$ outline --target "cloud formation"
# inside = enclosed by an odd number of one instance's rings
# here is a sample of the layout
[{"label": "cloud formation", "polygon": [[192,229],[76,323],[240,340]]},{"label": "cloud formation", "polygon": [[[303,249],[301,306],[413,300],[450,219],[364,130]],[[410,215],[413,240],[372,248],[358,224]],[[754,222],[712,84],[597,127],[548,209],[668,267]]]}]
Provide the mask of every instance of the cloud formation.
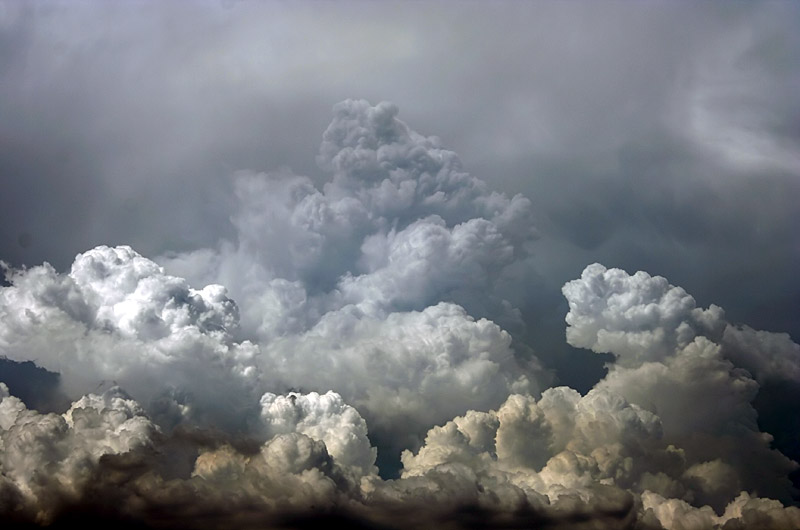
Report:
[{"label": "cloud formation", "polygon": [[698,307],[694,298],[681,288],[670,285],[666,279],[640,271],[631,276],[619,269],[607,269],[597,263],[584,269],[580,280],[568,282],[562,290],[569,303],[567,339],[572,346],[587,348],[599,353],[613,353],[617,365],[633,367],[648,361],[659,361],[677,350],[684,348],[698,337],[705,337],[722,346],[722,354],[737,366],[748,370],[755,379],[762,383],[771,380],[797,381],[800,376],[800,347],[785,333],[775,333],[755,330],[747,326],[732,325],[726,321],[724,311],[713,303],[706,309]]},{"label": "cloud formation", "polygon": [[[324,134],[318,160],[330,173],[330,180],[319,190],[310,179],[285,172],[277,174],[238,173],[234,181],[237,203],[231,220],[236,229],[236,240],[224,240],[215,248],[158,257],[167,270],[200,283],[223,283],[236,299],[241,317],[238,338],[259,343],[258,363],[273,388],[295,388],[324,392],[332,388],[364,413],[374,432],[397,452],[432,426],[468,409],[498,406],[510,391],[537,391],[537,360],[516,358],[510,336],[493,322],[470,315],[490,316],[502,325],[520,325],[520,312],[506,297],[501,287],[523,277],[534,237],[531,202],[520,195],[512,197],[491,190],[487,183],[464,172],[456,154],[443,148],[436,138],[421,136],[397,118],[398,108],[386,102],[373,106],[364,101],[349,100],[334,106],[334,119]],[[401,439],[390,431],[401,424],[407,427]]]},{"label": "cloud formation", "polygon": [[251,392],[253,344],[233,342],[231,335],[238,323],[236,306],[220,285],[194,291],[183,279],[166,275],[159,266],[127,247],[99,247],[78,256],[68,274],[60,274],[47,264],[9,273],[10,286],[2,289],[0,308],[4,323],[0,327],[0,342],[7,358],[18,361],[32,360],[42,367],[60,373],[60,381],[68,395],[74,398],[104,384],[119,384],[131,390],[137,399],[150,404],[150,412],[176,424],[184,416],[195,416],[194,421],[215,423],[235,429],[242,418],[239,412],[255,395]]},{"label": "cloud formation", "polygon": [[5,384],[0,383],[0,470],[2,474],[0,485],[0,505],[4,518],[24,520],[29,517],[39,523],[48,523],[66,506],[81,501],[101,458],[105,455],[118,455],[146,447],[157,428],[147,419],[141,407],[116,387],[100,395],[90,394],[73,403],[64,414],[40,414],[27,408],[19,399],[9,395]]},{"label": "cloud formation", "polygon": [[[0,347],[9,360],[32,362],[59,375],[63,390],[73,402],[64,414],[36,412],[0,386],[1,461],[0,510],[15,520],[45,524],[96,514],[156,526],[200,528],[300,527],[316,516],[390,528],[440,525],[453,528],[521,526],[654,529],[791,527],[800,523],[789,475],[798,465],[771,444],[772,436],[762,430],[754,403],[769,384],[798,384],[799,348],[788,336],[729,324],[720,307],[699,308],[693,297],[661,277],[592,265],[562,288],[569,306],[567,340],[571,345],[613,355],[606,376],[584,395],[565,386],[554,387],[527,344],[513,339],[509,329],[525,331],[525,314],[513,290],[532,278],[533,206],[527,198],[494,192],[486,182],[464,172],[456,154],[401,122],[394,104],[348,100],[336,106],[317,158],[330,177],[323,186],[287,170],[271,174],[240,171],[233,179],[232,235],[207,248],[147,258],[126,246],[100,246],[78,255],[67,273],[47,265],[5,270],[10,285],[0,288]],[[379,454],[401,455],[398,478],[378,475]]]},{"label": "cloud formation", "polygon": [[[567,283],[562,289],[569,303],[567,339],[571,344],[613,354],[617,360],[597,387],[611,390],[659,415],[663,424],[665,438],[684,447],[692,454],[710,454],[709,446],[737,471],[739,483],[750,484],[760,492],[784,499],[791,499],[791,485],[785,476],[797,465],[770,447],[772,436],[759,432],[756,409],[752,406],[761,385],[775,377],[795,383],[796,372],[789,369],[778,375],[773,366],[793,367],[798,361],[796,345],[783,335],[738,328],[726,323],[720,307],[698,308],[693,298],[682,289],[671,285],[663,277],[653,277],[641,271],[632,276],[619,269],[609,269],[594,263],[585,269],[580,279]],[[751,340],[749,354],[743,353],[742,341]],[[705,408],[697,403],[714,404]]]}]

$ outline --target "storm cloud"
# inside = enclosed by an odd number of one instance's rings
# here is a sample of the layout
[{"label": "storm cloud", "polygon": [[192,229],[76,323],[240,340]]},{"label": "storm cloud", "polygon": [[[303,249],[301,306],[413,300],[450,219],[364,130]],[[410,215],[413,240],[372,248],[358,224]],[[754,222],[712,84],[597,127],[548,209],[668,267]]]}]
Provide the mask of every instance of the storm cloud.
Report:
[{"label": "storm cloud", "polygon": [[797,143],[798,13],[793,4],[716,5],[553,3],[208,3],[191,10],[181,4],[21,3],[0,3],[0,253],[5,280],[0,293],[0,517],[22,527],[109,524],[165,528],[300,528],[327,523],[360,527],[722,529],[798,527],[800,349],[797,322],[800,150]]}]

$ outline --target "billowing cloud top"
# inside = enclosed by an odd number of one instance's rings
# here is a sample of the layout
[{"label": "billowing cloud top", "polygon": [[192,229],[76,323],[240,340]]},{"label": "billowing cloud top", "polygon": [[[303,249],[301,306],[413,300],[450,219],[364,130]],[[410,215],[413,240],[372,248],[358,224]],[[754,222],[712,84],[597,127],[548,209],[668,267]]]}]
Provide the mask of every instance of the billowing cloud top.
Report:
[{"label": "billowing cloud top", "polygon": [[[72,404],[63,414],[36,412],[0,386],[0,512],[10,520],[48,524],[93,514],[162,527],[233,528],[303,526],[313,516],[400,528],[412,526],[682,529],[691,528],[788,528],[800,526],[789,475],[798,465],[771,445],[772,436],[761,430],[754,402],[770,384],[799,384],[798,346],[787,336],[729,324],[720,307],[698,308],[694,298],[663,278],[592,265],[562,289],[569,305],[567,341],[574,346],[614,355],[606,376],[584,395],[564,386],[554,387],[528,347],[503,328],[524,329],[524,314],[510,289],[532,278],[533,211],[529,199],[493,192],[487,183],[464,172],[456,155],[399,121],[396,106],[348,100],[336,106],[317,158],[330,177],[323,186],[287,170],[274,174],[241,172],[234,175],[233,235],[210,248],[146,258],[129,247],[98,247],[77,256],[69,272],[61,273],[48,264],[6,272],[10,286],[0,288],[0,349],[11,361],[30,361],[57,374]],[[397,478],[380,477],[377,466],[400,455]]]}]

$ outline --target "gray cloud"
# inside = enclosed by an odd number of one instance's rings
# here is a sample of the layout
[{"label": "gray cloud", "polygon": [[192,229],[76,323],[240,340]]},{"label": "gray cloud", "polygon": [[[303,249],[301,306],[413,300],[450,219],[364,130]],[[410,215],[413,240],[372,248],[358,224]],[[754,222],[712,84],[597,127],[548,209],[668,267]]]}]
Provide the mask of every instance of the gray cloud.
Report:
[{"label": "gray cloud", "polygon": [[[798,459],[796,405],[789,399],[798,389],[796,295],[798,190],[797,7],[791,4],[714,5],[549,3],[379,4],[212,3],[190,10],[181,4],[15,3],[0,3],[0,257],[13,265],[0,294],[0,354],[11,394],[2,401],[14,419],[2,434],[11,440],[33,431],[53,451],[9,452],[0,487],[0,506],[27,521],[62,523],[91,516],[159,524],[181,521],[190,526],[303,526],[316,517],[388,527],[406,525],[681,528],[797,526],[788,474]],[[120,397],[149,429],[146,443],[121,449],[96,432],[69,425],[63,399],[77,403],[70,410],[128,419],[96,394],[119,383],[131,394]],[[81,475],[63,454],[72,443],[88,450]],[[55,470],[54,479],[32,485],[28,464]],[[30,376],[22,361],[33,361],[58,377]],[[39,379],[58,390],[32,398]],[[593,261],[648,275],[588,267]]]},{"label": "gray cloud", "polygon": [[[565,284],[563,291],[569,302],[567,340],[574,345],[614,354],[617,360],[607,377],[595,387],[609,389],[659,415],[663,423],[665,440],[680,440],[689,455],[694,451],[707,452],[708,437],[737,438],[736,442],[712,443],[715,454],[724,454],[726,443],[737,450],[750,445],[747,458],[738,463],[750,484],[765,479],[756,489],[787,499],[791,497],[789,481],[784,478],[795,465],[766,445],[757,425],[757,412],[752,406],[760,386],[776,379],[796,384],[797,345],[785,335],[735,328],[725,322],[723,309],[713,305],[707,309],[697,308],[693,298],[682,289],[671,285],[662,277],[653,277],[641,271],[632,276],[619,269],[607,269],[597,263],[586,267],[581,278]],[[759,404],[766,410],[781,410],[780,405],[766,400]],[[761,461],[757,475],[750,475],[752,463],[757,460]],[[740,458],[730,453],[725,462],[734,463]],[[701,403],[716,403],[713,409],[697,407]],[[784,446],[793,454],[795,441]]]},{"label": "gray cloud", "polygon": [[[3,162],[2,255],[14,264],[48,261],[63,270],[77,253],[99,244],[128,243],[147,255],[206,246],[233,233],[227,219],[231,190],[227,176],[240,169],[269,170],[284,165],[321,183],[313,158],[332,103],[352,96],[394,100],[419,130],[435,132],[463,157],[466,168],[510,193],[522,192],[536,204],[541,240],[536,267],[548,285],[561,285],[593,261],[666,275],[693,291],[701,301],[724,304],[733,320],[797,336],[793,274],[800,261],[790,228],[800,221],[791,198],[797,195],[796,88],[797,12],[792,4],[676,6],[660,3],[631,9],[625,5],[471,4],[456,12],[446,3],[414,7],[402,4],[328,6],[238,3],[188,10],[183,6],[34,4],[4,3],[3,116]],[[542,350],[559,349],[559,321],[535,315],[548,338]],[[545,307],[561,303],[557,289],[551,287],[538,301]]]},{"label": "gray cloud", "polygon": [[[592,265],[562,289],[569,305],[567,339],[570,344],[615,356],[607,375],[584,396],[567,387],[550,387],[536,397],[544,374],[515,357],[510,335],[489,319],[476,320],[452,301],[429,305],[455,288],[497,299],[513,310],[486,279],[504,268],[495,261],[491,271],[477,265],[489,255],[500,264],[525,263],[532,232],[513,230],[520,201],[486,191],[482,182],[457,172],[453,190],[431,193],[433,210],[417,212],[414,199],[385,217],[370,191],[384,191],[397,169],[431,153],[413,148],[390,164],[380,184],[370,179],[384,167],[360,173],[384,148],[397,153],[395,136],[370,135],[357,119],[342,134],[378,143],[354,157],[352,150],[321,194],[306,178],[289,175],[244,175],[248,185],[289,187],[278,201],[291,200],[279,218],[291,221],[271,248],[250,234],[258,233],[257,198],[270,216],[275,195],[241,194],[247,214],[236,221],[238,240],[163,260],[198,276],[229,278],[239,292],[268,289],[240,306],[217,283],[198,289],[127,247],[98,247],[77,256],[68,275],[45,265],[6,272],[11,285],[0,290],[0,339],[11,360],[31,360],[60,371],[65,388],[78,398],[64,414],[38,414],[2,388],[2,498],[10,515],[42,524],[58,522],[78,508],[142,522],[209,527],[208,513],[221,524],[248,526],[339,511],[369,523],[424,524],[455,515],[455,528],[535,521],[558,527],[584,521],[590,527],[647,526],[666,528],[794,525],[800,517],[788,475],[799,465],[771,447],[772,436],[759,430],[754,402],[762,382],[796,382],[797,346],[787,335],[728,325],[721,307],[700,308],[693,297],[664,278]],[[314,268],[324,266],[328,239],[363,239],[358,251],[343,255],[361,275],[345,271],[329,291],[317,282]],[[377,475],[375,440],[383,450],[402,451],[400,477],[389,481]],[[144,402],[143,407],[116,387],[101,395],[79,395],[83,387],[114,376]],[[349,223],[314,224],[320,214],[336,210],[356,213]],[[383,117],[384,108],[355,104],[359,117]],[[431,260],[453,272],[464,266],[471,273],[442,276],[436,267],[414,265]],[[269,250],[299,243],[298,252],[273,260]],[[450,225],[433,212],[477,217]],[[296,386],[320,392],[277,394],[269,390]],[[426,285],[420,292],[385,289],[385,285]],[[436,179],[453,183],[450,171],[436,165]],[[354,299],[350,285],[358,280],[366,282]],[[410,180],[424,182],[433,176],[424,170]],[[408,310],[408,294],[424,310]],[[177,453],[181,466],[158,455]],[[240,312],[257,325],[241,327]],[[36,474],[40,468],[51,469],[53,478]],[[404,252],[391,252],[396,236]],[[391,111],[387,124],[401,127]],[[490,253],[479,243],[488,235]],[[274,313],[260,322],[251,316]],[[452,245],[464,236],[470,245]]]},{"label": "gray cloud", "polygon": [[[397,108],[387,103],[373,107],[363,101],[342,102],[324,137],[321,152],[331,160],[332,178],[320,192],[309,179],[285,172],[277,175],[242,173],[236,179],[235,241],[223,240],[215,247],[161,258],[168,270],[210,284],[199,290],[128,247],[98,247],[77,256],[68,274],[60,274],[48,265],[8,273],[12,285],[3,291],[2,310],[8,317],[0,330],[10,360],[36,360],[41,367],[60,372],[63,385],[74,398],[111,379],[131,390],[162,426],[189,421],[241,431],[253,420],[252,400],[263,393],[296,389],[324,393],[333,388],[361,411],[372,427],[371,433],[390,456],[417,445],[428,428],[466,410],[498,406],[510,391],[536,392],[547,378],[533,356],[517,356],[509,334],[491,320],[471,317],[469,309],[521,326],[521,314],[495,285],[523,279],[529,247],[535,235],[530,223],[530,201],[519,195],[510,198],[462,171],[456,155],[413,131],[396,118]],[[220,283],[230,286],[235,302]]]}]

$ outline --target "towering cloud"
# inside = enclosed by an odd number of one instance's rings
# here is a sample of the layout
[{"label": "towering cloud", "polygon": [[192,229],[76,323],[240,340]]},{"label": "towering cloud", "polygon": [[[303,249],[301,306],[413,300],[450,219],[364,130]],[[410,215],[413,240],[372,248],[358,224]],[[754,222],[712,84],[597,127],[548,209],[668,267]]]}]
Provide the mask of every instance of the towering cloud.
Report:
[{"label": "towering cloud", "polygon": [[[659,415],[663,423],[665,439],[684,448],[691,459],[720,459],[716,468],[726,468],[721,474],[707,467],[697,477],[706,484],[711,501],[715,489],[745,485],[762,493],[789,500],[793,494],[786,474],[798,465],[770,447],[771,435],[759,432],[757,413],[752,404],[759,390],[759,382],[769,377],[794,378],[795,374],[791,369],[778,376],[768,370],[770,366],[779,365],[790,367],[797,363],[797,345],[781,335],[736,328],[725,322],[722,310],[714,305],[707,309],[698,308],[693,298],[680,288],[670,285],[666,279],[639,272],[631,277],[623,271],[594,264],[585,269],[581,278],[565,284],[563,291],[569,302],[567,339],[571,344],[614,354],[617,359],[604,380],[596,388],[608,389]],[[751,341],[749,353],[743,353],[742,341]]]},{"label": "towering cloud", "polygon": [[367,102],[348,100],[334,107],[334,120],[325,132],[318,161],[332,173],[321,191],[307,178],[285,173],[269,174],[239,173],[234,180],[238,205],[232,217],[237,234],[236,241],[223,241],[217,251],[203,250],[162,259],[167,269],[201,283],[216,280],[228,287],[239,302],[248,331],[264,337],[279,331],[263,324],[282,319],[260,317],[279,308],[262,306],[287,292],[289,281],[295,297],[317,306],[311,315],[352,303],[364,311],[380,313],[423,308],[442,299],[452,299],[468,307],[486,305],[492,309],[503,304],[492,288],[498,277],[510,273],[510,264],[525,257],[535,236],[530,201],[519,194],[511,198],[490,190],[485,182],[464,172],[456,154],[441,147],[437,138],[419,135],[397,119],[397,107],[384,102],[372,108]]},{"label": "towering cloud", "polygon": [[[95,514],[162,527],[214,528],[303,527],[311,516],[395,528],[414,526],[680,529],[695,528],[789,528],[800,524],[788,475],[798,465],[771,445],[771,435],[762,431],[754,404],[770,384],[799,384],[799,347],[787,336],[729,324],[719,307],[700,308],[689,294],[662,278],[592,265],[562,289],[569,305],[567,339],[571,345],[613,355],[607,375],[584,395],[566,387],[548,388],[548,374],[508,330],[523,328],[526,317],[509,285],[520,289],[533,274],[530,257],[535,236],[529,199],[492,192],[486,182],[464,173],[455,154],[400,122],[394,105],[347,101],[336,106],[317,158],[330,177],[323,186],[288,171],[271,174],[240,172],[233,179],[232,237],[211,248],[147,258],[128,247],[98,247],[77,256],[69,272],[60,273],[48,264],[6,272],[10,286],[0,288],[0,347],[9,360],[33,362],[56,373],[73,404],[62,414],[41,414],[0,388],[0,512],[9,519],[44,524]],[[400,475],[392,480],[378,475],[379,454],[386,463],[399,454]]]},{"label": "towering cloud", "polygon": [[[510,336],[494,323],[471,315],[490,316],[502,325],[520,325],[520,313],[497,286],[525,276],[525,261],[535,235],[530,200],[518,195],[511,198],[490,190],[487,183],[464,172],[456,154],[443,148],[437,138],[421,136],[397,118],[398,109],[393,104],[347,100],[334,107],[334,120],[324,133],[318,161],[330,173],[330,180],[319,190],[310,179],[285,172],[276,174],[238,173],[234,180],[237,203],[232,219],[237,239],[220,243],[218,247],[158,258],[167,270],[201,284],[211,282],[225,285],[237,301],[242,319],[237,337],[259,343],[258,363],[268,384],[264,390],[298,388],[320,392],[334,389],[363,412],[375,434],[395,452],[417,442],[428,428],[470,408],[496,407],[512,391],[538,391],[536,360],[517,361]],[[404,425],[401,435],[393,431]]]}]

